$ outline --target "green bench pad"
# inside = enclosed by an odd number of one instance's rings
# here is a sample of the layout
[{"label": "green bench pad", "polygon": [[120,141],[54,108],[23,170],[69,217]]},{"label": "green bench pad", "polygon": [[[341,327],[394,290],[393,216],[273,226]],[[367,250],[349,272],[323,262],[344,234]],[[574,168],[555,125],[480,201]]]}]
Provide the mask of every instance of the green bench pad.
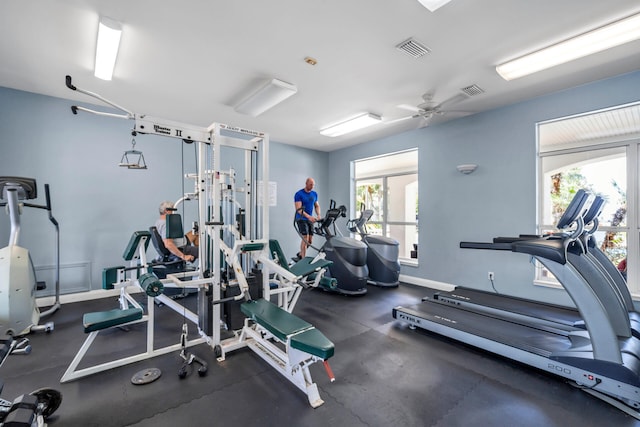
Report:
[{"label": "green bench pad", "polygon": [[306,257],[299,261],[295,264],[289,267],[289,269],[295,276],[305,277],[310,274],[317,271],[322,268],[329,267],[333,262],[325,259],[319,260],[312,264],[313,257]]},{"label": "green bench pad", "polygon": [[248,243],[241,246],[241,251],[244,252],[259,251],[261,250],[266,246],[262,243]]},{"label": "green bench pad", "polygon": [[314,263],[312,263],[313,257],[306,257],[291,266],[288,265],[283,251],[278,241],[272,238],[269,242],[270,250],[275,261],[282,267],[288,270],[295,275],[301,277],[305,277],[318,270],[332,265],[332,261],[321,259]]},{"label": "green bench pad", "polygon": [[264,299],[260,299],[241,303],[241,309],[244,314],[258,323],[265,328],[284,343],[289,336],[291,347],[319,357],[326,360],[334,355],[334,344],[325,337],[322,333],[307,322],[271,303]]},{"label": "green bench pad", "polygon": [[290,271],[287,260],[281,247],[278,241],[274,239],[269,239],[269,245],[271,254],[274,261],[282,267]]},{"label": "green bench pad", "polygon": [[296,316],[263,299],[259,299],[241,303],[241,310],[247,317],[251,318],[264,327],[275,336],[282,341],[286,341],[287,337],[313,327],[312,325]]},{"label": "green bench pad", "polygon": [[120,309],[116,309],[108,311],[85,313],[83,319],[84,332],[87,333],[104,329],[141,319],[143,314],[143,310],[139,308],[130,308],[125,310]]},{"label": "green bench pad", "polygon": [[291,347],[316,356],[324,360],[328,359],[334,355],[334,344],[321,332],[317,329],[314,328],[295,335],[291,337]]},{"label": "green bench pad", "polygon": [[144,245],[145,252],[149,245],[150,235],[150,231],[135,231],[132,235],[128,244],[123,254],[123,258],[127,261],[133,260],[136,253],[137,248],[142,238],[145,238]]}]

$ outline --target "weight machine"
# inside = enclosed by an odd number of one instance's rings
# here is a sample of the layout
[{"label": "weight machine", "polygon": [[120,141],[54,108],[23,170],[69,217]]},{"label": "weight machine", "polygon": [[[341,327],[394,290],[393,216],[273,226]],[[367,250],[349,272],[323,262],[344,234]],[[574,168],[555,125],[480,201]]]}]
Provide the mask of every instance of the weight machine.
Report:
[{"label": "weight machine", "polygon": [[[133,113],[96,94],[76,87],[68,75],[65,84],[70,89],[100,100],[122,112],[118,114],[102,112],[79,106],[71,107],[73,113],[83,112],[135,121],[133,133],[165,136],[197,144],[197,173],[184,175],[194,180],[194,192],[183,197],[198,200],[198,219],[199,255],[197,271],[169,275],[161,281],[154,276],[144,254],[145,244],[138,242],[132,252],[139,254],[130,257],[132,264],[118,273],[117,286],[121,289],[120,308],[109,312],[85,314],[85,332],[90,334],[61,381],[66,381],[151,357],[181,348],[184,355],[187,347],[206,342],[221,363],[227,354],[237,349],[249,347],[307,395],[311,406],[316,407],[323,403],[309,372],[309,365],[322,361],[332,382],[334,378],[327,361],[334,354],[334,345],[316,328],[291,313],[301,291],[305,276],[313,272],[292,272],[274,262],[270,257],[269,246],[268,164],[269,154],[269,139],[266,133],[216,123],[204,128]],[[142,288],[150,298],[162,298],[161,292],[164,285],[198,288],[197,313],[189,313],[176,302],[164,297],[176,312],[186,314],[179,345],[157,350],[150,344],[146,353],[75,372],[77,366],[100,330],[142,321],[148,321],[147,342],[153,331],[153,302],[147,304],[148,315],[143,315],[141,306],[133,301],[127,290],[132,287]],[[240,328],[231,330],[231,338],[222,338],[221,325],[225,326],[224,310],[230,307],[238,304],[245,317]],[[222,154],[227,150],[241,150],[244,154],[243,175],[232,169],[222,170]],[[254,300],[249,291],[248,274],[256,270],[262,297]],[[196,323],[199,339],[188,341],[186,337],[186,320]],[[136,277],[124,278],[125,269],[139,275],[140,267],[148,272]],[[269,280],[273,273],[278,280]],[[191,280],[183,281],[187,275]],[[229,292],[235,287],[237,292]]]}]

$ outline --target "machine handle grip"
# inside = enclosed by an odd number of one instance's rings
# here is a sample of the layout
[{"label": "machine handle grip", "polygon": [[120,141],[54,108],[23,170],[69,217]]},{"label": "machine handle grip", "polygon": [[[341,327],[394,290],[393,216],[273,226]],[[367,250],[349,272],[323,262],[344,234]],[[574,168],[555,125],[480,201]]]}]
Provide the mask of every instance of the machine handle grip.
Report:
[{"label": "machine handle grip", "polygon": [[49,219],[54,225],[57,228],[59,225],[57,221],[52,215],[51,210],[52,212],[51,204],[49,187],[49,183],[44,185],[45,192],[46,204],[46,208],[48,212]]},{"label": "machine handle grip", "polygon": [[72,77],[69,75],[67,75],[66,78],[66,86],[70,89],[75,91],[76,89],[76,88],[72,83]]},{"label": "machine handle grip", "polygon": [[75,115],[77,115],[78,109],[78,107],[76,106],[71,106],[72,113]]},{"label": "machine handle grip", "polygon": [[44,187],[45,191],[46,209],[50,211],[51,209],[51,204],[49,188],[49,184],[45,184]]}]

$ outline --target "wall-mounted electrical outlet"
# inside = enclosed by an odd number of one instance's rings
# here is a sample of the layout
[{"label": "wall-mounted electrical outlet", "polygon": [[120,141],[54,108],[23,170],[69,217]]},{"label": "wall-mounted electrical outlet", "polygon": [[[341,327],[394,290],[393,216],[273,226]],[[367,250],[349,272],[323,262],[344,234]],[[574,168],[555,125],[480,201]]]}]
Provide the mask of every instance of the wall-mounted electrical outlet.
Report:
[{"label": "wall-mounted electrical outlet", "polygon": [[494,280],[494,272],[490,272],[492,271],[488,272],[488,279],[492,281]]}]

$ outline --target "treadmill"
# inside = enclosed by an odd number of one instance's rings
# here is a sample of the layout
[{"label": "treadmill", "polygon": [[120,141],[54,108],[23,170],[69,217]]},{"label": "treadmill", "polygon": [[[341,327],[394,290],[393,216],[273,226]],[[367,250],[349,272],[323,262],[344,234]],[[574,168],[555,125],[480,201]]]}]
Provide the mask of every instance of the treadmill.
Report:
[{"label": "treadmill", "polygon": [[[392,312],[394,318],[406,322],[413,328],[418,327],[500,355],[571,380],[593,395],[640,419],[640,340],[633,336],[628,315],[621,316],[621,305],[602,298],[602,292],[579,272],[575,265],[585,261],[572,259],[583,255],[572,253],[572,249],[581,245],[575,243],[580,236],[575,233],[568,235],[563,235],[553,239],[527,239],[510,242],[484,243],[462,242],[461,247],[480,249],[507,250],[533,256],[549,269],[565,288],[575,304],[585,326],[585,330],[570,330],[555,328],[544,322],[536,322],[533,316],[526,322],[517,322],[507,316],[500,316],[494,313],[464,309],[459,305],[439,303],[430,298],[417,305],[409,307],[395,307]],[[564,224],[581,223],[588,197],[579,192],[567,209],[560,222]]]},{"label": "treadmill", "polygon": [[[569,331],[584,329],[584,323],[577,309],[573,308],[463,287],[457,287],[452,291],[436,291],[422,299],[469,310],[482,312],[486,314],[510,319],[515,322],[531,325],[545,325],[562,330]],[[606,292],[608,297],[601,295],[601,299],[617,300],[626,310],[631,322],[632,333],[640,339],[640,318],[634,307],[632,299],[624,278],[602,250],[598,248],[593,234],[598,230],[598,218],[606,201],[602,197],[596,196],[582,219],[583,225],[580,230],[584,230],[584,225],[592,224],[590,229],[582,231],[576,230],[575,233],[579,235],[579,239],[571,243],[573,252],[587,257],[577,258],[578,268],[587,258],[590,265],[586,272],[582,272],[585,279],[593,281],[596,288],[601,284],[605,286],[598,289],[600,293]],[[522,235],[516,238],[498,237],[493,239],[493,243],[512,243],[519,240],[558,238],[558,235],[537,236],[533,235]],[[589,195],[582,190],[576,197],[588,200]],[[563,229],[571,224],[558,222],[557,229]],[[460,246],[475,248],[476,245],[463,242]]]}]

